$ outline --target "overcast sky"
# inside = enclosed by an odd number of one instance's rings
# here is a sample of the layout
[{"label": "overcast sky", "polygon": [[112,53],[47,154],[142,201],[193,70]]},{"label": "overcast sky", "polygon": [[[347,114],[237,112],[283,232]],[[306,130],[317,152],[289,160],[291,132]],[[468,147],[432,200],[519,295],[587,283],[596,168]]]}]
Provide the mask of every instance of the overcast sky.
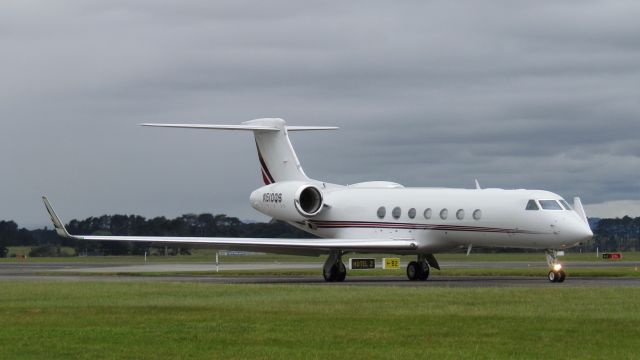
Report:
[{"label": "overcast sky", "polygon": [[234,123],[261,117],[280,117],[294,125],[335,125],[341,128],[338,132],[294,133],[292,140],[307,174],[317,179],[344,184],[370,180],[392,180],[408,186],[473,187],[474,177],[485,187],[548,189],[568,198],[580,194],[591,216],[640,215],[640,1],[521,1],[416,2],[189,1],[45,1],[11,0],[0,2],[0,153],[2,157],[0,217],[29,227],[49,225],[39,196],[46,193],[65,220],[116,213],[175,216],[185,213],[225,213],[245,219],[265,220],[248,203],[249,193],[262,184],[254,143],[249,133],[141,128],[139,122]]}]

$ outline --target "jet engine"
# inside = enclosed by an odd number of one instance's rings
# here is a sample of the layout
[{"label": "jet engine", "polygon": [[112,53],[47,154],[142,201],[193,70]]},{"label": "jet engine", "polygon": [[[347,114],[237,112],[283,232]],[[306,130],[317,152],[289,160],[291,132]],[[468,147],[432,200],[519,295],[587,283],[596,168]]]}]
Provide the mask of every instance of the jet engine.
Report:
[{"label": "jet engine", "polygon": [[279,182],[264,186],[256,190],[251,194],[250,199],[251,205],[257,210],[267,215],[281,220],[290,221],[303,221],[317,215],[322,211],[324,203],[323,193],[317,185],[311,183],[295,181],[286,181],[284,182]]}]

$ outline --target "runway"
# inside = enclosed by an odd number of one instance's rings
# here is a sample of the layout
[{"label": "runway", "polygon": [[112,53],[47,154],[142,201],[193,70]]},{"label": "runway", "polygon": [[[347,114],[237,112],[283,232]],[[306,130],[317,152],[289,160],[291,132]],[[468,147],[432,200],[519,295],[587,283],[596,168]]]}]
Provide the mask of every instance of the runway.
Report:
[{"label": "runway", "polygon": [[[106,263],[84,262],[58,262],[46,263],[14,262],[0,263],[0,275],[6,274],[47,273],[59,272],[64,273],[102,273],[106,274],[125,273],[134,273],[138,274],[151,273],[209,272],[222,271],[281,270],[308,269],[322,269],[323,262],[230,262],[220,263],[218,267],[213,263]],[[543,262],[511,261],[451,261],[441,264],[442,269],[492,269],[501,268],[505,269],[546,268],[547,264]],[[612,262],[590,261],[578,261],[574,262],[562,262],[567,269],[575,268],[624,267],[640,267],[640,262],[624,261]],[[382,264],[378,262],[375,267],[381,268]]]},{"label": "runway", "polygon": [[[404,276],[370,276],[361,274],[349,276],[343,283],[326,283],[321,276],[322,263],[278,263],[227,263],[220,265],[220,274],[192,275],[179,275],[180,272],[215,272],[215,265],[209,264],[106,264],[70,263],[0,263],[0,281],[53,281],[76,282],[101,281],[106,282],[138,282],[142,281],[161,282],[190,282],[220,284],[264,284],[287,285],[344,286],[394,286],[467,288],[492,287],[496,288],[517,287],[552,287],[556,288],[579,287],[640,287],[640,277],[568,277],[564,284],[550,283],[543,275],[539,277],[519,276],[440,276],[435,270],[427,281],[410,281]],[[250,270],[274,270],[276,269],[318,269],[317,275],[302,275],[298,276],[280,275],[225,275],[225,271]],[[525,267],[531,265],[524,262],[499,263],[493,262],[464,262],[464,267],[495,267],[497,263],[502,267]],[[163,273],[174,273],[178,275],[145,275],[145,273]],[[463,264],[448,263],[446,267],[462,266]],[[625,266],[632,266],[638,263],[629,263]]]}]

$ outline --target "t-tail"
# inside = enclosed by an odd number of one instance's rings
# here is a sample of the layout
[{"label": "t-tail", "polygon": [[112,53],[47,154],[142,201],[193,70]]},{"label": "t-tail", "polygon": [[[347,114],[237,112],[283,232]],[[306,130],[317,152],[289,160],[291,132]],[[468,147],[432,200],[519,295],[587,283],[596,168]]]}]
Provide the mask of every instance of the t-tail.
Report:
[{"label": "t-tail", "polygon": [[240,125],[174,124],[154,124],[146,123],[141,125],[145,126],[201,129],[226,130],[238,130],[253,131],[263,180],[266,185],[282,181],[310,181],[309,177],[305,173],[288,137],[288,131],[329,130],[334,130],[338,127],[301,126],[287,126],[283,119],[275,118],[263,118],[244,122]]}]

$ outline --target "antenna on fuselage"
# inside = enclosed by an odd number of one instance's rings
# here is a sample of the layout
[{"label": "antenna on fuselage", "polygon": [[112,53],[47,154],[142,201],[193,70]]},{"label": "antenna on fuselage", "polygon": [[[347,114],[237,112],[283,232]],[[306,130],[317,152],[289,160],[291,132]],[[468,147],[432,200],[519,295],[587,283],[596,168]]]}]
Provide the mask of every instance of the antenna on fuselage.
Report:
[{"label": "antenna on fuselage", "polygon": [[481,189],[482,189],[477,179],[475,179],[475,183],[476,189],[480,190]]}]

